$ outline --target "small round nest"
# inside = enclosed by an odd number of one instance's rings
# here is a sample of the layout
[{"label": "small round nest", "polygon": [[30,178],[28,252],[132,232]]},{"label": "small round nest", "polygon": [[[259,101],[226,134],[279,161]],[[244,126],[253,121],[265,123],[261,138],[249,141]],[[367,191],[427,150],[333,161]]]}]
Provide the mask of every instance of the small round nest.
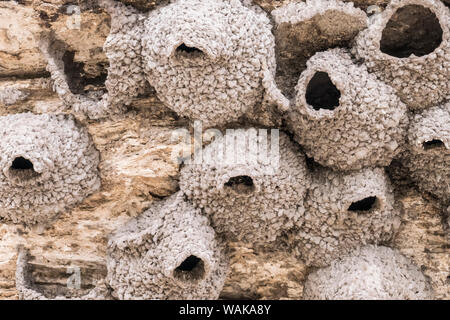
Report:
[{"label": "small round nest", "polygon": [[333,262],[331,266],[317,271],[309,275],[305,283],[304,298],[311,300],[415,300],[432,299],[433,295],[429,283],[421,272],[411,261],[395,250],[385,247],[368,246],[357,250],[349,255]]},{"label": "small round nest", "polygon": [[203,150],[203,162],[199,164],[194,163],[186,165],[181,171],[180,186],[181,190],[195,206],[202,209],[211,219],[212,225],[218,233],[225,236],[229,241],[236,240],[252,243],[274,241],[280,233],[296,225],[304,212],[303,200],[309,183],[309,179],[304,156],[296,145],[290,141],[286,135],[276,130],[272,130],[270,135],[265,136],[255,129],[228,131],[225,136],[218,138]]},{"label": "small round nest", "polygon": [[364,66],[355,64],[348,52],[343,49],[332,49],[325,52],[316,53],[307,63],[307,68],[302,74],[296,88],[297,92],[296,99],[288,120],[291,131],[295,133],[295,138],[304,148],[308,156],[324,166],[330,167],[336,170],[358,170],[366,167],[387,166],[400,151],[400,147],[405,138],[408,124],[407,109],[397,96],[392,88],[377,80],[375,76],[368,73]]}]

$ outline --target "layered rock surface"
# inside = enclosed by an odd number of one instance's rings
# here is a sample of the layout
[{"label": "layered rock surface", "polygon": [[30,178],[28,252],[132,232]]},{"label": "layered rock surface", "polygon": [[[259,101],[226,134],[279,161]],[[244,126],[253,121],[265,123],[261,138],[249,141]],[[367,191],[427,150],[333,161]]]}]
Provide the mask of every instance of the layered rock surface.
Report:
[{"label": "layered rock surface", "polygon": [[[150,89],[134,100],[125,114],[98,121],[79,119],[87,129],[101,155],[99,167],[102,183],[101,189],[89,197],[74,209],[63,213],[49,228],[39,225],[30,228],[20,225],[0,224],[0,299],[18,299],[15,278],[18,247],[25,244],[30,250],[30,276],[40,290],[50,297],[58,295],[84,295],[105,278],[107,239],[110,233],[146,210],[154,202],[175,193],[179,188],[179,165],[171,160],[172,153],[179,144],[172,139],[173,130],[188,126],[187,121],[179,117],[157,99],[154,90]],[[63,104],[53,89],[44,58],[38,48],[39,33],[44,29],[52,31],[55,37],[66,46],[65,65],[78,92],[104,89],[108,61],[102,48],[109,32],[110,16],[92,1],[80,1],[79,7],[73,7],[69,0],[35,1],[0,1],[0,115],[30,112],[39,114],[61,109]],[[450,299],[450,276],[449,213],[434,197],[421,194],[413,184],[403,180],[394,193],[400,205],[402,223],[393,241],[394,247],[415,263],[430,280],[436,299]],[[302,299],[305,279],[311,271],[291,253],[280,248],[267,247],[255,249],[240,243],[232,243],[230,247],[230,271],[221,294],[220,298]],[[292,1],[254,0],[267,12]],[[386,6],[387,0],[355,0],[355,7],[365,10],[371,5]],[[123,2],[148,10],[161,1],[123,0]],[[68,287],[75,270],[79,270],[81,275],[81,289]]]}]

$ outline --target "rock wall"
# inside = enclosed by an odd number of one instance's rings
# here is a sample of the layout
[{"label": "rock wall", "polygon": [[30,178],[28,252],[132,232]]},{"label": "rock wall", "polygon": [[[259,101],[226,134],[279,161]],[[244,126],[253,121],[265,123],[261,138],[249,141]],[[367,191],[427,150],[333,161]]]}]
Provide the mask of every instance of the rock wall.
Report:
[{"label": "rock wall", "polygon": [[[126,107],[126,112],[98,120],[76,115],[80,125],[85,126],[100,154],[99,172],[102,188],[71,209],[63,211],[49,224],[28,225],[0,223],[0,299],[17,299],[16,280],[16,264],[20,247],[29,250],[29,275],[36,287],[47,296],[81,296],[102,283],[107,274],[106,263],[107,241],[110,233],[141,214],[154,203],[179,191],[180,166],[171,160],[171,155],[180,145],[171,135],[175,129],[190,127],[189,121],[173,112],[156,97],[155,90],[149,86]],[[0,1],[0,116],[28,112],[39,114],[68,110],[54,88],[54,82],[46,68],[46,58],[39,48],[43,35],[48,35],[64,49],[62,60],[72,91],[97,96],[104,91],[109,61],[102,48],[109,33],[111,21],[109,14],[96,1],[42,0]],[[450,299],[450,219],[447,207],[431,195],[420,191],[402,172],[403,168],[395,161],[386,169],[394,183],[396,205],[401,221],[398,231],[388,245],[397,249],[420,269],[429,281],[437,299]],[[230,270],[220,296],[224,299],[302,299],[305,279],[315,268],[308,266],[289,249],[282,246],[251,246],[238,242],[229,243]],[[296,76],[306,68],[306,62],[314,53],[335,46],[349,46],[349,40],[332,41],[325,37],[310,40],[311,48],[299,53],[303,57],[298,66],[293,67]],[[356,0],[354,6],[361,9],[382,10],[388,4],[388,0]],[[153,9],[156,5],[166,1],[122,0],[142,11]],[[293,1],[255,0],[267,13]],[[277,77],[277,82],[288,97],[295,85],[289,75]],[[283,123],[271,115],[262,115],[262,123],[270,127],[277,126],[286,129]],[[81,286],[68,285],[79,270]]]}]

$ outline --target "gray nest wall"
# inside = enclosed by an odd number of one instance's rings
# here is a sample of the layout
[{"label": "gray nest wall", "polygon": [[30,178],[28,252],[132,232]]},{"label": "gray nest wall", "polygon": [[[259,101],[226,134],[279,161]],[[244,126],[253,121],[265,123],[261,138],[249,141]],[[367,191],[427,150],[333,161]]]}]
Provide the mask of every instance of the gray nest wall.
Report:
[{"label": "gray nest wall", "polygon": [[445,204],[450,204],[450,103],[444,104],[446,105],[434,107],[414,116],[409,130],[408,149],[404,162],[415,182],[421,190],[432,194]]},{"label": "gray nest wall", "polygon": [[371,17],[368,28],[360,33],[357,37],[353,51],[356,57],[364,60],[369,71],[373,72],[377,77],[394,88],[401,99],[413,110],[422,110],[439,104],[449,99],[450,57],[450,28],[448,22],[450,18],[450,10],[441,1],[425,0],[392,0],[384,11]]},{"label": "gray nest wall", "polygon": [[[310,177],[306,167],[305,159],[298,146],[294,145],[285,134],[280,134],[279,139],[269,136],[267,143],[269,151],[267,157],[260,157],[261,153],[257,147],[261,145],[258,139],[258,132],[255,128],[226,135],[216,140],[203,150],[203,164],[188,164],[181,171],[180,186],[181,190],[194,205],[202,210],[210,219],[217,232],[223,235],[229,240],[244,241],[248,243],[259,243],[272,242],[284,231],[298,225],[305,212],[304,199],[310,181]],[[271,143],[275,138],[278,145],[276,150],[270,150]],[[231,153],[232,159],[226,159]],[[230,144],[230,140],[236,142]]]},{"label": "gray nest wall", "polygon": [[408,123],[407,108],[395,94],[393,89],[376,78],[373,74],[369,74],[364,65],[358,65],[353,62],[349,53],[342,49],[332,49],[328,51],[317,53],[307,63],[307,68],[301,75],[296,88],[295,102],[291,109],[291,113],[289,118],[291,130],[296,134],[296,139],[304,148],[308,156],[325,166],[338,170],[356,170],[366,167],[387,166],[400,151],[400,147],[404,140]]},{"label": "gray nest wall", "polygon": [[308,194],[305,201],[306,211],[302,224],[299,230],[293,233],[294,243],[296,242],[296,249],[302,258],[309,265],[320,267],[327,266],[334,260],[346,254],[363,245],[389,243],[400,224],[400,212],[395,206],[393,191],[389,179],[382,169],[366,169],[349,173],[337,173],[325,168],[317,173],[317,177],[308,190]]}]

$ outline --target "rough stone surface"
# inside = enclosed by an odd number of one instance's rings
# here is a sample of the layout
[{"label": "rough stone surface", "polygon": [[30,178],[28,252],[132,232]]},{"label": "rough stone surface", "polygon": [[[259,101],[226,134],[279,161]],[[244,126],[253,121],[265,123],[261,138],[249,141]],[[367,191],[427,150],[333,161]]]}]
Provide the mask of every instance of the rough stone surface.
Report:
[{"label": "rough stone surface", "polygon": [[371,17],[368,28],[360,33],[357,38],[353,53],[365,62],[369,71],[374,72],[378,78],[395,88],[400,98],[413,110],[425,109],[438,104],[450,98],[450,84],[448,80],[450,76],[450,27],[448,22],[450,18],[450,10],[441,1],[431,0],[393,0],[384,11]]},{"label": "rough stone surface", "polygon": [[425,198],[417,193],[414,189],[402,186],[396,190],[397,198],[401,208],[402,216],[402,222],[398,231],[392,243],[392,247],[398,249],[403,255],[411,260],[424,274],[430,280],[434,294],[436,299],[450,299],[450,283],[449,279],[450,261],[450,252],[448,245],[450,238],[450,225],[448,224],[449,212],[444,209],[429,197]]},{"label": "rough stone surface", "polygon": [[35,115],[27,113],[0,117],[0,166],[1,170],[0,179],[0,219],[7,222],[31,224],[49,222],[59,212],[80,202],[85,198],[99,189],[101,183],[98,171],[99,155],[87,131],[75,122],[73,117],[64,115]]},{"label": "rough stone surface", "polygon": [[119,0],[125,4],[130,5],[140,10],[145,11],[149,10],[154,9],[159,5],[164,4],[166,4],[170,1],[166,0]]},{"label": "rough stone surface", "polygon": [[377,247],[369,246],[355,251],[348,256],[333,262],[331,266],[317,271],[309,275],[305,284],[304,299],[332,300],[417,300],[432,299],[433,295],[430,287],[426,279],[420,270],[398,252],[386,247]]},{"label": "rough stone surface", "polygon": [[390,164],[392,160],[400,151],[400,147],[404,142],[408,125],[407,108],[395,94],[392,88],[379,81],[362,66],[355,64],[348,53],[342,49],[334,49],[324,52],[318,53],[308,61],[307,68],[302,74],[297,84],[295,102],[289,117],[289,125],[297,140],[304,148],[308,156],[312,158],[319,163],[337,170],[356,170],[366,167],[385,166]]}]

